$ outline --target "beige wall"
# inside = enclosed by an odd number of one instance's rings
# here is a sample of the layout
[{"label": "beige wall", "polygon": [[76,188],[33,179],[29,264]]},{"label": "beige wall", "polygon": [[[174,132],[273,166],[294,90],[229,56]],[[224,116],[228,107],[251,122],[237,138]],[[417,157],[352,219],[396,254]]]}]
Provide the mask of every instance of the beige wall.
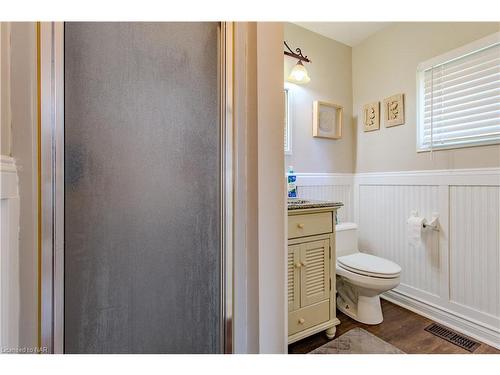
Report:
[{"label": "beige wall", "polygon": [[[354,171],[354,149],[353,145],[352,116],[351,47],[335,41],[290,23],[284,23],[284,30],[285,39],[291,48],[300,48],[313,62],[305,65],[312,82],[305,85],[286,84],[291,94],[292,155],[286,155],[286,165],[293,165],[295,172],[310,172],[326,173],[345,172],[349,173]],[[312,109],[314,100],[321,100],[335,103],[344,106],[343,121],[343,138],[339,140],[312,138]],[[285,80],[297,60],[285,56]]]},{"label": "beige wall", "polygon": [[11,155],[11,134],[10,111],[10,23],[6,22],[0,22],[0,155]]},{"label": "beige wall", "polygon": [[[385,28],[353,48],[352,59],[353,93],[353,112],[357,135],[355,161],[355,172],[444,169],[492,167],[500,167],[500,146],[496,145],[465,148],[452,150],[434,151],[432,160],[429,153],[416,153],[416,68],[419,63],[480,38],[499,30],[499,23],[399,23]],[[382,122],[380,130],[366,133],[362,131],[362,106],[366,103],[377,101],[383,102],[384,97],[398,93],[405,93],[405,101],[406,121],[404,125],[386,129]]]}]

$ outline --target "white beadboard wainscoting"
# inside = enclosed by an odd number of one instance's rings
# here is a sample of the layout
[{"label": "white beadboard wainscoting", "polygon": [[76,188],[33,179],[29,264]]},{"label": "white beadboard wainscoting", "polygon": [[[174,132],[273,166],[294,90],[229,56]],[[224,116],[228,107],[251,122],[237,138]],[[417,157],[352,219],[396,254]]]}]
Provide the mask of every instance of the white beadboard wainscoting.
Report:
[{"label": "white beadboard wainscoting", "polygon": [[[384,298],[480,340],[500,349],[500,168],[482,169],[436,170],[407,172],[361,173],[352,175],[298,174],[299,197],[314,199],[326,199],[345,201],[344,213],[340,215],[341,221],[353,221],[359,224],[359,250],[395,261],[402,266],[401,283],[395,290],[383,294]],[[422,237],[422,245],[415,247],[409,245],[406,221],[414,210],[429,221],[434,212],[439,214],[440,231],[425,230]]]},{"label": "white beadboard wainscoting", "polygon": [[345,205],[338,211],[338,218],[340,222],[353,221],[354,219],[353,210],[354,206],[353,201],[353,187],[354,175],[349,173],[340,173],[336,174],[324,173],[296,173],[297,177],[298,197],[306,199],[312,199],[334,201],[341,202]]},{"label": "white beadboard wainscoting", "polygon": [[0,155],[0,162],[0,270],[0,350],[17,348],[19,343],[19,330],[20,326],[19,315],[20,311],[19,246],[18,238],[19,234],[19,213],[20,205],[18,187],[18,178],[17,171],[14,159],[8,156]]}]

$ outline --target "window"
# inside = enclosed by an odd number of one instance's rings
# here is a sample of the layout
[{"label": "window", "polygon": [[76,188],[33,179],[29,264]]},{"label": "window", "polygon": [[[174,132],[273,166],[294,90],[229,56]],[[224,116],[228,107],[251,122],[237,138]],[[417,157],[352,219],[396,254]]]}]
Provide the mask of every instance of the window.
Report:
[{"label": "window", "polygon": [[290,96],[289,89],[285,88],[284,91],[284,146],[285,154],[289,156],[292,152],[291,145],[291,137],[290,104]]},{"label": "window", "polygon": [[417,110],[418,116],[417,125],[417,151],[426,151],[434,149],[441,149],[500,143],[500,33],[496,33],[458,49],[430,60],[419,65],[417,72]]}]

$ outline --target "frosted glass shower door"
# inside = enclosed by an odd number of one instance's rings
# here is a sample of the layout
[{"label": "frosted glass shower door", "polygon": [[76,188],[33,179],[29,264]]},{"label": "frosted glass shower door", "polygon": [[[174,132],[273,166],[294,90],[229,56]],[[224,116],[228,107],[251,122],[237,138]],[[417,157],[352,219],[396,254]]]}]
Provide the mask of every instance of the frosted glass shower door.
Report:
[{"label": "frosted glass shower door", "polygon": [[64,350],[68,353],[217,353],[221,351],[221,176],[219,72],[219,23],[66,23],[64,30],[65,213]]}]

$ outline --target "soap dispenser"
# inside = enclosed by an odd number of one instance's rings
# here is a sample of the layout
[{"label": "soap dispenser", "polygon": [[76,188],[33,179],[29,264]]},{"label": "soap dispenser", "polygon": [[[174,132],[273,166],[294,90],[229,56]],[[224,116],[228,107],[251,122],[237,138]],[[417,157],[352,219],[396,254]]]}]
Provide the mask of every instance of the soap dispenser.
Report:
[{"label": "soap dispenser", "polygon": [[293,166],[289,166],[288,170],[287,179],[287,184],[288,198],[297,198],[297,194],[296,177],[293,170]]}]

